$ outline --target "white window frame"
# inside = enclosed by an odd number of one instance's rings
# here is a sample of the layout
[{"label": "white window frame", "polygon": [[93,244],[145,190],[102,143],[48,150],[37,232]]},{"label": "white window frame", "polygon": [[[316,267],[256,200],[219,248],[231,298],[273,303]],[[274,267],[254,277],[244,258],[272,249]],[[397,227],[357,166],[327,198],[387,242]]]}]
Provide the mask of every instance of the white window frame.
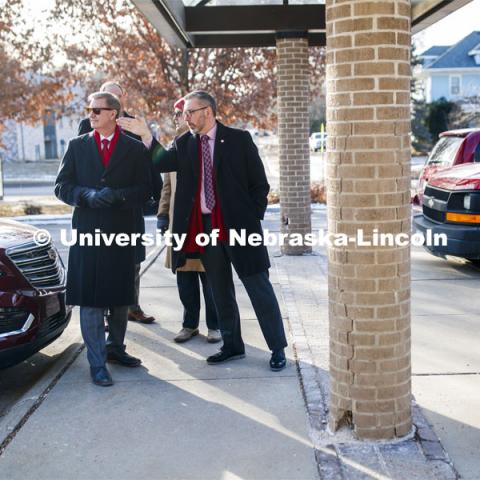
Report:
[{"label": "white window frame", "polygon": [[[460,96],[462,91],[462,76],[460,75],[450,75],[449,78],[449,92],[450,96]],[[454,86],[453,83],[453,79],[458,79],[458,92],[454,93],[452,90]]]}]

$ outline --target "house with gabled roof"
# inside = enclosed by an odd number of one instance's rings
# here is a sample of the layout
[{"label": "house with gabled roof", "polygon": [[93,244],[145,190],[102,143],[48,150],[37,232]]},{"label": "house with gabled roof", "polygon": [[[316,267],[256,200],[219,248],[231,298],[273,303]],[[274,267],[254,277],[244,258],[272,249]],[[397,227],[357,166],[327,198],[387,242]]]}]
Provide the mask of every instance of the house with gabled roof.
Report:
[{"label": "house with gabled roof", "polygon": [[423,66],[418,76],[423,79],[425,99],[428,103],[443,98],[451,101],[457,101],[480,95],[480,31],[474,31],[452,46],[434,46],[419,55]]}]

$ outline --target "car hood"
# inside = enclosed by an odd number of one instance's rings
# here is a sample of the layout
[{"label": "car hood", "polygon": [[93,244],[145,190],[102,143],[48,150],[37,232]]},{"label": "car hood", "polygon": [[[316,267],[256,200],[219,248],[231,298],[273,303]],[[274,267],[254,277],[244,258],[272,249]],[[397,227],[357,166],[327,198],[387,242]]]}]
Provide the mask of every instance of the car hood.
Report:
[{"label": "car hood", "polygon": [[5,219],[0,219],[0,248],[4,249],[10,247],[28,242],[33,240],[33,234],[38,229],[30,225],[24,224],[13,220]]},{"label": "car hood", "polygon": [[480,163],[469,163],[467,164],[459,165],[439,172],[433,175],[428,182],[429,186],[432,186],[449,190],[465,190],[480,189]]}]

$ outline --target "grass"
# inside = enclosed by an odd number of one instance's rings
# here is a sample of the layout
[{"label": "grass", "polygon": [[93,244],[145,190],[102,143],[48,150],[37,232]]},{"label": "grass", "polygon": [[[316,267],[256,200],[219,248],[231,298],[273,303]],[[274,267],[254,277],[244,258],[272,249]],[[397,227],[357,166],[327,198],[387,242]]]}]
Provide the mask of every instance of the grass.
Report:
[{"label": "grass", "polygon": [[0,201],[0,217],[11,217],[29,215],[47,214],[50,215],[66,214],[71,213],[72,207],[61,203],[47,202],[49,203],[23,201],[11,202]]}]

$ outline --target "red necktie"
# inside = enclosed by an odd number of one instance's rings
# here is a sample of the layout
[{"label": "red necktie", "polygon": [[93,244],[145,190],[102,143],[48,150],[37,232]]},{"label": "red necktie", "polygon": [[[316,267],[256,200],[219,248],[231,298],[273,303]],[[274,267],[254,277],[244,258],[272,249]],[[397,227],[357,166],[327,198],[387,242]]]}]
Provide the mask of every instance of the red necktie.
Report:
[{"label": "red necktie", "polygon": [[104,138],[103,140],[102,138],[102,162],[105,168],[106,166],[107,168],[109,157],[109,151],[108,153],[110,141],[108,139]]}]

